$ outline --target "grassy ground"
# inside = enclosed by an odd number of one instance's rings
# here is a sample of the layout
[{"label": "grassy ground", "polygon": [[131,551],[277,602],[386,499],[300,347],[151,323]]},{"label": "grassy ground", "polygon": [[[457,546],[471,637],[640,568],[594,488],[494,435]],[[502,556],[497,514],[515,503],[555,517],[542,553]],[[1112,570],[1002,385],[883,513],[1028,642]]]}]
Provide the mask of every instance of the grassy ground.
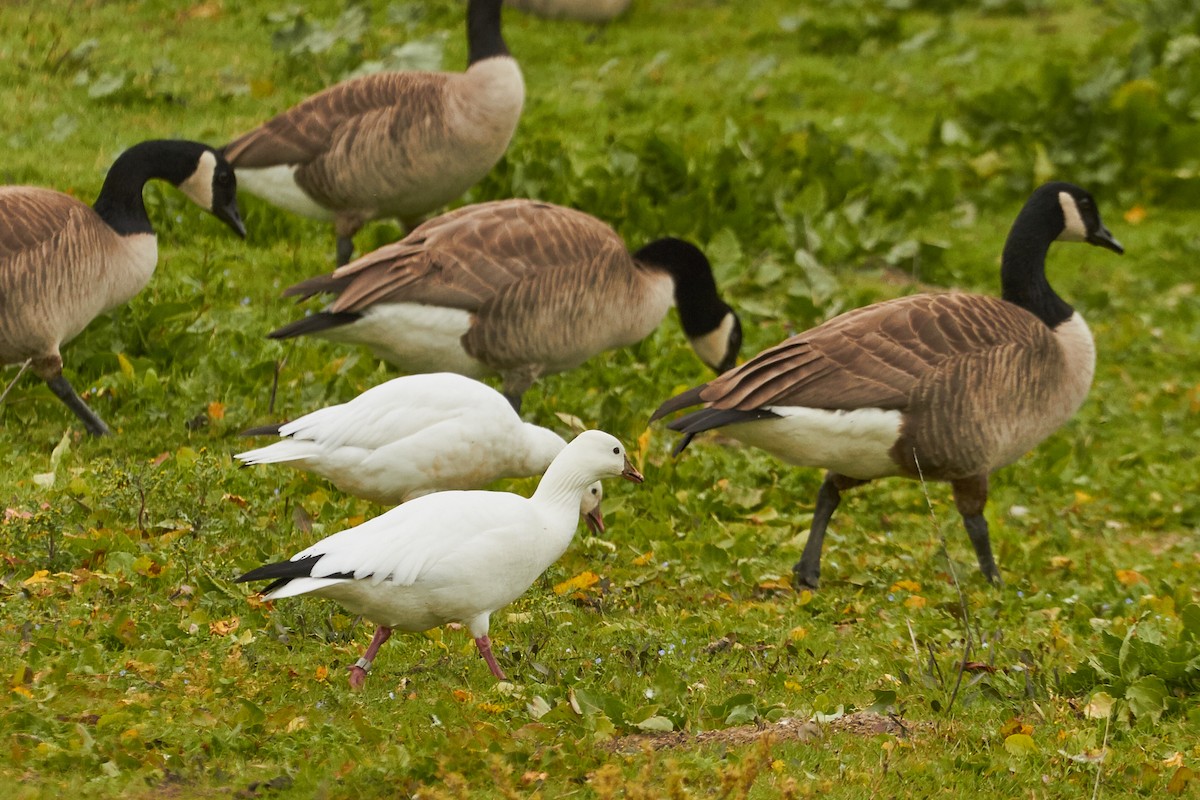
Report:
[{"label": "grassy ground", "polygon": [[[610,220],[634,246],[665,233],[692,237],[705,246],[746,325],[747,355],[843,309],[939,284],[995,293],[1002,237],[1030,185],[1052,175],[1088,185],[1128,255],[1063,245],[1051,254],[1051,280],[1090,320],[1100,353],[1093,393],[1078,417],[1029,456],[995,476],[988,514],[1005,589],[982,582],[945,487],[890,481],[852,492],[833,521],[819,594],[795,594],[786,583],[804,541],[820,476],[709,437],[672,461],[673,436],[644,422],[663,398],[706,377],[671,319],[646,342],[545,381],[527,395],[526,417],[561,428],[556,411],[616,433],[636,451],[646,484],[607,487],[608,540],[580,540],[525,597],[494,617],[493,636],[513,683],[496,686],[462,630],[398,637],[383,648],[365,692],[351,694],[344,675],[371,632],[328,603],[304,599],[263,606],[230,578],[379,511],[296,473],[234,468],[237,430],[347,399],[393,374],[365,354],[314,341],[280,345],[262,335],[300,313],[279,289],[331,266],[332,232],[245,197],[245,244],[165,188],[146,191],[160,235],[160,272],[131,304],[94,323],[65,350],[68,375],[119,435],[92,441],[45,388],[26,374],[1,406],[0,667],[10,690],[0,719],[2,795],[559,797],[967,795],[1062,797],[1197,794],[1200,659],[1197,416],[1200,405],[1194,155],[1197,15],[1184,4],[1099,2],[700,2],[636,0],[631,14],[604,29],[506,14],[505,33],[526,74],[529,104],[507,159],[468,199],[523,195],[572,204]],[[155,1],[0,5],[2,182],[51,186],[91,200],[117,152],[144,137],[183,136],[221,142],[404,41],[422,41],[452,69],[463,63],[462,6],[449,0],[365,4],[371,25],[356,29],[340,2],[183,4]],[[359,244],[392,240],[396,226],[374,224]]]}]

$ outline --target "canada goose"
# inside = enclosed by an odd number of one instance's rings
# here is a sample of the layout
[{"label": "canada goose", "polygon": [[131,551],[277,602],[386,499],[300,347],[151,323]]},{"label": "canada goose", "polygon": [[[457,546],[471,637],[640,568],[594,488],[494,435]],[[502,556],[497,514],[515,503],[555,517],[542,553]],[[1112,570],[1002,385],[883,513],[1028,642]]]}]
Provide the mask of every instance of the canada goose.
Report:
[{"label": "canada goose", "polygon": [[984,511],[990,473],[1018,459],[1065,423],[1083,403],[1092,381],[1095,356],[1093,339],[1083,318],[1054,292],[1045,276],[1045,257],[1054,240],[1085,242],[1123,253],[1123,249],[1102,223],[1093,197],[1075,185],[1056,181],[1039,187],[1022,208],[1007,238],[1001,261],[1002,299],[965,293],[915,295],[875,304],[842,315],[767,350],[731,372],[665,402],[651,419],[703,402],[706,407],[673,421],[668,427],[686,434],[677,453],[698,433],[719,427],[732,437],[764,449],[789,463],[829,469],[819,491],[810,536],[794,572],[798,586],[818,587],[823,534],[843,491],[877,478],[896,475],[949,482],[983,574],[995,584],[1001,580],[991,552]]},{"label": "canada goose", "polygon": [[201,143],[177,140],[151,140],[133,146],[120,155],[110,169],[93,208],[57,191],[25,186],[0,187],[0,363],[7,364],[31,360],[33,369],[95,436],[107,434],[110,429],[78,395],[62,374],[61,346],[81,332],[96,316],[126,302],[146,286],[157,264],[156,236],[143,203],[142,189],[150,179],[168,180],[199,206],[213,214],[241,236],[246,235],[236,202],[236,183],[233,171],[216,151]]},{"label": "canada goose", "polygon": [[378,356],[410,372],[451,371],[473,377],[499,373],[505,395],[519,411],[522,393],[541,376],[572,369],[599,352],[640,341],[655,329],[675,301],[683,328],[700,359],[719,372],[734,365],[742,338],[738,316],[718,295],[709,262],[697,247],[678,239],[660,239],[631,254],[610,226],[585,213],[541,202],[514,199],[467,206],[426,222],[398,243],[384,246],[331,273],[291,286],[284,294],[306,297],[325,292],[339,295],[327,309],[269,333],[275,339],[313,333],[335,341],[365,344]]},{"label": "canada goose", "polygon": [[503,492],[455,491],[425,495],[351,529],[334,534],[293,556],[290,560],[260,567],[238,577],[237,582],[273,579],[262,595],[271,600],[309,593],[328,598],[379,626],[365,654],[351,668],[350,685],[360,689],[377,651],[394,629],[419,632],[454,621],[466,625],[495,678],[506,678],[492,654],[488,635],[490,614],[519,597],[566,550],[573,537],[581,494],[597,479],[620,476],[639,483],[643,480],[615,438],[599,430],[582,432],[555,457],[531,498]]},{"label": "canada goose", "polygon": [[552,19],[572,19],[587,22],[603,22],[611,20],[623,13],[630,6],[630,0],[508,0],[509,6],[525,12]]},{"label": "canada goose", "polygon": [[346,80],[309,98],[228,144],[223,150],[246,190],[294,213],[335,224],[338,266],[348,262],[353,252],[353,236],[368,220],[393,216],[410,228],[427,213],[455,199],[485,176],[505,153],[519,119],[525,95],[522,75],[501,34],[501,0],[470,0],[467,11],[468,67],[465,73],[423,72],[389,72]]},{"label": "canada goose", "polygon": [[[382,504],[396,505],[435,491],[482,488],[501,478],[541,474],[567,443],[556,432],[522,421],[504,397],[486,384],[452,373],[432,373],[395,378],[371,388],[346,403],[323,408],[284,424],[249,429],[242,435],[276,435],[284,438],[267,446],[235,455],[245,466],[278,462],[317,474],[347,493]],[[598,481],[583,496],[580,512],[593,533],[604,532],[600,504],[603,492]]]}]

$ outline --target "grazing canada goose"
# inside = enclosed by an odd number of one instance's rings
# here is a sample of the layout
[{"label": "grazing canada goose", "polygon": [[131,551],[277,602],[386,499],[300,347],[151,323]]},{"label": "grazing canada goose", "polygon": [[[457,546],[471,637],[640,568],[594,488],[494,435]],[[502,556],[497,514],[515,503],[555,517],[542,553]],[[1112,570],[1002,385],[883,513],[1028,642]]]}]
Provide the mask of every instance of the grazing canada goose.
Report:
[{"label": "grazing canada goose", "polygon": [[484,177],[503,156],[519,120],[524,100],[523,77],[501,34],[501,0],[470,0],[467,13],[468,69],[463,73],[421,72],[389,72],[350,79],[318,93],[226,145],[224,152],[246,190],[291,212],[335,224],[338,266],[346,263],[353,253],[353,235],[369,220],[393,216],[410,228],[426,214],[453,200]]},{"label": "grazing canada goose", "polygon": [[552,19],[572,19],[587,22],[603,22],[611,20],[623,13],[630,6],[630,0],[508,0],[509,6],[525,12]]},{"label": "grazing canada goose", "polygon": [[686,434],[677,453],[698,433],[715,428],[797,465],[829,469],[819,492],[810,536],[794,572],[798,586],[818,587],[821,549],[826,528],[844,490],[878,478],[897,475],[949,482],[984,576],[1000,583],[983,514],[991,471],[1012,463],[1064,424],[1084,402],[1092,379],[1095,356],[1092,336],[1082,317],[1053,291],[1045,276],[1045,257],[1054,240],[1084,242],[1124,252],[1102,223],[1093,197],[1075,185],[1056,181],[1039,187],[1021,210],[1005,243],[1001,267],[1002,299],[963,293],[917,295],[883,302],[846,313],[767,350],[731,372],[663,403],[652,419],[702,402],[706,407],[673,421],[668,427]]},{"label": "grazing canada goose", "polygon": [[471,491],[441,492],[420,497],[351,529],[334,534],[284,561],[257,568],[235,579],[239,582],[272,579],[262,594],[270,600],[305,594],[329,598],[379,626],[367,651],[351,668],[350,685],[360,688],[378,650],[394,629],[417,632],[452,622],[465,624],[496,679],[506,678],[490,650],[489,615],[519,597],[565,551],[573,537],[581,494],[598,479],[621,476],[638,483],[643,480],[615,438],[601,431],[585,431],[568,444],[551,463],[532,498],[501,492]]},{"label": "grazing canada goose", "polygon": [[[324,408],[287,423],[246,430],[242,435],[276,435],[284,438],[268,446],[234,455],[245,465],[281,463],[319,475],[350,494],[382,504],[397,505],[430,492],[482,488],[498,479],[541,474],[567,443],[556,432],[522,421],[502,395],[481,382],[453,373],[433,373],[396,378],[369,389],[347,403]],[[584,493],[580,511],[593,533],[604,532],[599,481]]]},{"label": "grazing canada goose", "polygon": [[236,183],[233,170],[215,150],[201,143],[177,140],[152,140],[135,145],[121,154],[110,169],[95,204],[91,207],[68,195],[32,186],[0,187],[0,363],[7,364],[31,360],[33,369],[95,436],[109,433],[108,427],[79,396],[62,374],[61,346],[81,332],[96,316],[128,301],[147,284],[157,265],[156,238],[141,195],[147,181],[160,178],[173,184],[198,205],[215,216],[243,237],[245,233],[236,202]]},{"label": "grazing canada goose", "polygon": [[630,255],[620,237],[606,224],[586,213],[546,203],[517,199],[467,206],[426,222],[398,243],[384,246],[331,273],[291,286],[284,294],[308,297],[322,292],[339,295],[328,308],[268,334],[280,339],[311,333],[335,341],[367,345],[377,356],[411,372],[452,371],[475,378],[499,373],[506,398],[519,410],[522,394],[538,377],[574,368],[599,352],[641,341],[657,327],[674,301],[686,335],[703,362],[720,372],[734,365],[741,341],[739,317],[719,296],[708,260],[694,245],[672,238],[657,240]]}]

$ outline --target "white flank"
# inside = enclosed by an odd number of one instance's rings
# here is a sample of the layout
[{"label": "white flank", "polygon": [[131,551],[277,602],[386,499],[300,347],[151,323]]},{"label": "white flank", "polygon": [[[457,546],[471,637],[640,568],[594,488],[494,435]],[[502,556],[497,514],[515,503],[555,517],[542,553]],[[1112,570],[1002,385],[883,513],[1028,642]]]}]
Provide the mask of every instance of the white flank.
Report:
[{"label": "white flank", "polygon": [[1065,228],[1056,239],[1063,241],[1081,242],[1086,241],[1088,233],[1075,199],[1072,195],[1064,191],[1060,191],[1058,197],[1065,221]]},{"label": "white flank", "polygon": [[215,155],[210,151],[205,151],[201,156],[192,175],[182,182],[178,188],[196,204],[207,211],[212,211],[213,195],[212,191],[214,174],[217,163]]},{"label": "white flank", "polygon": [[833,411],[800,407],[768,407],[781,418],[734,424],[721,429],[723,433],[766,451],[794,465],[826,468],[847,476],[864,480],[900,474],[896,464],[890,456],[890,450],[900,434],[902,412],[892,410],[864,409],[849,411]]},{"label": "white flank", "polygon": [[239,188],[289,211],[309,218],[327,222],[334,220],[334,213],[321,206],[305,193],[295,180],[296,165],[279,165],[269,167],[249,169],[243,168],[235,170]]},{"label": "white flank", "polygon": [[471,326],[471,313],[462,310],[412,303],[380,303],[368,307],[357,322],[320,332],[319,336],[336,341],[367,345],[376,356],[409,372],[435,372],[448,371],[476,378],[494,374],[486,366],[467,355],[462,348],[461,338]]},{"label": "white flank", "polygon": [[735,316],[730,312],[723,319],[716,329],[708,333],[689,340],[692,347],[702,361],[707,365],[715,370],[725,358],[729,347],[729,337],[735,323]]}]

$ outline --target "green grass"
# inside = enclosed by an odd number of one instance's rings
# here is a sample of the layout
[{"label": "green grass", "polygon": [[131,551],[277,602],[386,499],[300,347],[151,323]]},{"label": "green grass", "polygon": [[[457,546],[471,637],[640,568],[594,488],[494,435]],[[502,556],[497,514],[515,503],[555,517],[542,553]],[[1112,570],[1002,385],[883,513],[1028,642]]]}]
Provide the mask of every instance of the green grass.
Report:
[{"label": "green grass", "polygon": [[[1075,420],[993,481],[988,514],[1005,589],[982,582],[945,485],[920,485],[889,480],[849,493],[827,540],[821,592],[796,596],[785,584],[805,539],[820,475],[710,437],[671,460],[672,434],[645,421],[661,399],[707,378],[671,318],[648,341],[544,381],[527,395],[526,418],[559,428],[558,411],[619,435],[637,455],[646,484],[606,486],[607,541],[578,540],[537,586],[494,618],[492,634],[513,684],[496,686],[462,630],[396,637],[383,648],[365,692],[351,694],[344,675],[371,633],[332,604],[303,598],[263,607],[230,578],[379,511],[295,472],[235,469],[236,431],[347,399],[394,374],[363,353],[312,340],[281,345],[263,334],[301,313],[279,290],[332,266],[332,232],[244,197],[245,244],[165,187],[146,191],[160,239],[160,269],[145,292],[91,326],[65,349],[68,376],[119,435],[92,441],[45,387],[26,374],[1,406],[0,669],[10,691],[0,719],[2,795],[427,797],[890,796],[1090,796],[1099,771],[1101,796],[1197,794],[1200,724],[1196,688],[1155,655],[1153,635],[1176,641],[1184,608],[1200,599],[1198,412],[1200,408],[1200,328],[1193,156],[1175,145],[1196,126],[1187,38],[1200,24],[1166,0],[1145,4],[1172,21],[1156,27],[1129,3],[1031,0],[1004,14],[957,2],[636,0],[631,14],[604,29],[506,14],[505,33],[526,74],[528,106],[507,158],[467,199],[522,195],[572,204],[610,220],[633,246],[670,233],[704,244],[745,323],[748,355],[841,310],[935,285],[995,293],[1001,241],[1029,186],[1045,172],[1088,184],[1127,255],[1064,244],[1051,253],[1051,281],[1089,318],[1100,353],[1094,389]],[[464,62],[460,3],[369,3],[372,28],[322,54],[289,57],[271,47],[276,5],[212,1],[189,6],[154,2],[58,2],[0,7],[2,181],[50,186],[91,200],[119,150],[145,137],[184,136],[221,143],[397,43],[446,31],[444,67]],[[1092,687],[1071,694],[1068,677],[1133,627],[1126,681],[1092,681],[1119,700],[1129,682],[1162,677],[1167,695],[1107,721],[1085,714]],[[872,708],[900,713],[912,734],[866,733],[828,724],[817,738],[742,745],[739,726]],[[621,739],[667,723],[677,730],[728,734],[651,753]],[[343,5],[313,0],[305,16],[331,29]],[[360,245],[390,241],[399,229],[381,222],[360,235]],[[554,586],[588,571],[600,581],[559,595]],[[950,575],[943,538],[964,590],[969,628]],[[1182,60],[1159,63],[1161,31]],[[285,358],[274,412],[268,406],[277,362]],[[956,687],[967,640],[974,666]]]}]

